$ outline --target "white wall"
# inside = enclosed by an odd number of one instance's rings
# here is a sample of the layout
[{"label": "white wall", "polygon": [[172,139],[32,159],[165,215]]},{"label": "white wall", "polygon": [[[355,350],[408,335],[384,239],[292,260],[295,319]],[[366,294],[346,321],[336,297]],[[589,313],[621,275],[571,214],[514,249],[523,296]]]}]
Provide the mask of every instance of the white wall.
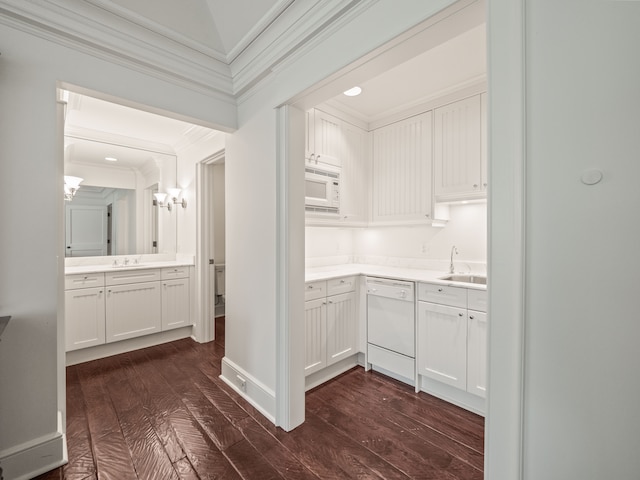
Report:
[{"label": "white wall", "polygon": [[[57,410],[64,412],[64,345],[58,321],[63,263],[62,174],[62,132],[56,126],[56,81],[62,81],[205,121],[234,127],[235,111],[228,105],[145,74],[100,60],[96,56],[83,54],[3,25],[0,29],[0,103],[2,107],[0,123],[0,200],[3,205],[0,232],[0,249],[3,253],[0,274],[0,314],[14,317],[4,333],[0,347],[0,460],[10,453],[24,454],[23,468],[38,469],[44,462],[60,462],[62,451],[49,458],[31,457],[25,447],[37,445],[58,435]],[[5,469],[5,479],[16,474]]]},{"label": "white wall", "polygon": [[[527,146],[526,275],[524,419],[524,479],[637,479],[640,474],[640,414],[640,375],[638,371],[638,343],[640,331],[637,310],[640,232],[638,209],[640,202],[640,134],[640,64],[637,60],[640,41],[640,2],[564,2],[546,1],[527,2],[526,19]],[[603,181],[590,187],[580,182],[583,171],[594,168],[603,171]]]},{"label": "white wall", "polygon": [[460,252],[453,257],[456,271],[467,271],[482,272],[486,271],[487,255],[487,203],[474,203],[463,205],[451,205],[450,210],[450,219],[446,227],[440,228],[425,226],[351,228],[326,227],[306,227],[305,232],[305,256],[308,267],[342,263],[379,263],[392,265],[447,269],[450,262],[451,249],[454,244]]}]

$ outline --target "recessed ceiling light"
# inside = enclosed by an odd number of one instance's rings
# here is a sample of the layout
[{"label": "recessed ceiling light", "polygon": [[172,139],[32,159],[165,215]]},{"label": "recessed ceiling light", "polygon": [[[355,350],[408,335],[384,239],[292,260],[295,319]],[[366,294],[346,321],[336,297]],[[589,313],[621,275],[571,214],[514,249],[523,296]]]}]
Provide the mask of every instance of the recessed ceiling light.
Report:
[{"label": "recessed ceiling light", "polygon": [[113,157],[105,157],[105,159],[106,161],[115,162],[117,161],[117,158]]},{"label": "recessed ceiling light", "polygon": [[362,91],[361,87],[357,86],[354,87],[343,92],[344,95],[349,96],[355,96],[359,95]]}]

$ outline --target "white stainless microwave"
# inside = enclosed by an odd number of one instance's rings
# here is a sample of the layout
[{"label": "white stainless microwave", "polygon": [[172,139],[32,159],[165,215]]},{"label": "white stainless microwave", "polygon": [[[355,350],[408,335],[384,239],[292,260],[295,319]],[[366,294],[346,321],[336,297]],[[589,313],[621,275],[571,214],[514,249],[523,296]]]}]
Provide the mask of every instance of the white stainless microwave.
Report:
[{"label": "white stainless microwave", "polygon": [[305,210],[309,212],[314,212],[332,214],[339,214],[340,208],[340,170],[326,167],[311,167],[307,166],[305,169]]}]

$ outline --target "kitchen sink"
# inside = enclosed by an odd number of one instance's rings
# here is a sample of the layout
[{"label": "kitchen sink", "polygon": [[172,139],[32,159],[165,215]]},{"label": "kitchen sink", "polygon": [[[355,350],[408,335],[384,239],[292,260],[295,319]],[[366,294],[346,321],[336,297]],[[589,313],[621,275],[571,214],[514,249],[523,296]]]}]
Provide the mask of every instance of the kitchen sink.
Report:
[{"label": "kitchen sink", "polygon": [[487,281],[486,276],[482,276],[470,274],[453,274],[438,278],[441,280],[466,283],[479,284],[486,285]]}]

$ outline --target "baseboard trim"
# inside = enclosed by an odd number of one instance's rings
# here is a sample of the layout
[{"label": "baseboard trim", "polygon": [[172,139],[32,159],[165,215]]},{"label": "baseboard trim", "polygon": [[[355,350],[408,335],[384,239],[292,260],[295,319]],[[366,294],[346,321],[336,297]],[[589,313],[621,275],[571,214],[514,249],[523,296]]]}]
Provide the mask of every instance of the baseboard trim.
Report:
[{"label": "baseboard trim", "polygon": [[174,341],[189,337],[193,338],[193,326],[187,326],[175,329],[157,333],[114,342],[78,350],[70,351],[66,353],[66,366],[69,366],[115,355]]},{"label": "baseboard trim", "polygon": [[61,428],[61,412],[58,412],[58,431],[50,434],[11,448],[0,453],[0,478],[7,480],[28,480],[66,464],[68,460],[66,437]]},{"label": "baseboard trim", "polygon": [[[275,425],[275,415],[276,405],[275,392],[253,377],[232,361],[225,356],[222,360],[221,365],[221,374],[219,378],[222,380],[254,407],[271,422]],[[244,388],[241,386],[244,380]]]},{"label": "baseboard trim", "polygon": [[341,360],[336,363],[314,373],[305,378],[305,391],[308,391],[349,370],[357,366],[358,366],[358,357],[356,354]]},{"label": "baseboard trim", "polygon": [[484,417],[486,414],[486,400],[483,398],[424,376],[420,374],[419,379],[419,390],[439,398],[455,405]]}]

